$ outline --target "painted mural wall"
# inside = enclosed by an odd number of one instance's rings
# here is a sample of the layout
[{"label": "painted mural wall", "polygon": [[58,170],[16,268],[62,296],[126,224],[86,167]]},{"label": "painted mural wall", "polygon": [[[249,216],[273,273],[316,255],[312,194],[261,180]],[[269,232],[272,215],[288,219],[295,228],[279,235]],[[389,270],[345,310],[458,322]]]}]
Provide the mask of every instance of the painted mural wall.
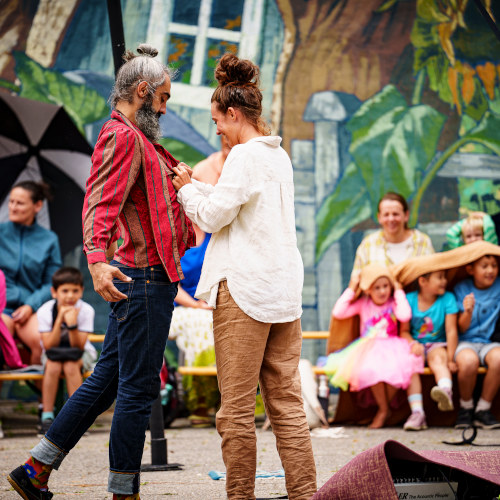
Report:
[{"label": "painted mural wall", "polygon": [[[218,57],[228,50],[255,61],[261,66],[265,114],[293,161],[296,189],[296,212],[298,239],[305,266],[303,327],[307,329],[327,329],[332,305],[348,281],[356,247],[366,232],[375,228],[377,200],[388,190],[400,192],[411,202],[411,223],[430,235],[437,250],[443,248],[445,228],[471,210],[482,210],[494,215],[500,212],[500,44],[471,0],[121,0],[127,49],[147,40],[159,49],[161,59],[179,69],[167,115],[162,119],[163,143],[174,155],[192,166],[220,147],[210,115],[210,97],[214,86],[213,71]],[[61,104],[92,146],[109,111],[107,101],[114,74],[106,3],[101,0],[4,0],[0,8],[0,88],[27,98]],[[87,290],[87,298],[98,307],[97,328],[105,329],[107,311]],[[86,267],[79,248],[66,255],[66,262]],[[483,1],[492,18],[500,20],[500,2]],[[323,348],[308,342],[306,355],[313,359]]]}]

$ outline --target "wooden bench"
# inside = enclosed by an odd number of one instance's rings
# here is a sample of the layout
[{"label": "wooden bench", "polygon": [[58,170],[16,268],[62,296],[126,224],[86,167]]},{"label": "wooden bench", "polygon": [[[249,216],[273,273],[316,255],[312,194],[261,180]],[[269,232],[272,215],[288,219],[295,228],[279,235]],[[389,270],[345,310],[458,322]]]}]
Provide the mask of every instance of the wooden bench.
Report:
[{"label": "wooden bench", "polygon": [[[217,376],[216,366],[178,366],[178,372],[182,375],[207,376]],[[329,333],[328,331],[304,331],[302,335],[304,339],[328,339]],[[323,368],[314,366],[313,371],[317,374],[324,374]]]},{"label": "wooden bench", "polygon": [[[334,424],[366,424],[370,422],[376,410],[376,407],[362,408],[357,405],[357,394],[349,391],[340,391],[334,420]],[[435,383],[434,377],[429,367],[425,367],[422,376],[422,380],[424,400],[424,408],[426,412],[428,424],[435,426],[452,426],[455,421],[458,404],[458,395],[456,375],[454,375],[454,398],[455,410],[451,412],[439,412],[430,398],[430,389]],[[182,375],[207,376],[217,376],[216,366],[178,366],[178,372]],[[387,424],[392,425],[399,425],[406,419],[410,412],[404,391],[401,391],[402,404],[393,414]],[[329,331],[303,331],[303,339],[328,339]],[[500,420],[500,392],[493,402],[492,411]],[[477,397],[482,385],[482,378],[486,372],[486,367],[478,367],[479,376],[476,391]],[[313,366],[313,370],[316,375],[325,375],[324,367]]]},{"label": "wooden bench", "polygon": [[[216,366],[179,366],[178,371],[181,375],[210,376],[217,376]],[[328,339],[329,335],[329,331],[303,331],[303,339]],[[323,375],[325,372],[323,367],[313,366],[313,370],[316,375]],[[424,367],[423,375],[431,375],[432,373],[428,367]],[[485,374],[487,369],[483,367],[479,367],[478,372],[480,374]]]},{"label": "wooden bench", "polygon": [[[43,379],[43,373],[35,372],[25,372],[8,371],[4,372],[0,372],[0,381],[35,381]],[[105,334],[89,334],[88,337],[89,341],[93,343],[102,343],[104,340]],[[91,375],[92,371],[87,371],[82,374],[85,379]]]}]

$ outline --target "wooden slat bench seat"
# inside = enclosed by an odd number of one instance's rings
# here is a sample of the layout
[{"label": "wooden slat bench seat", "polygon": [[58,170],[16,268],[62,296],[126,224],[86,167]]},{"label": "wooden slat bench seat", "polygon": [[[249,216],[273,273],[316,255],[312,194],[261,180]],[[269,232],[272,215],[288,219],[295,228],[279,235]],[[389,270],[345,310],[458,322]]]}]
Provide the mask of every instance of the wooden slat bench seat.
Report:
[{"label": "wooden slat bench seat", "polygon": [[[357,394],[347,391],[340,391],[334,422],[338,424],[366,424],[370,422],[376,410],[376,407],[362,408],[357,405]],[[458,404],[458,395],[456,375],[454,377],[454,396],[455,410],[451,412],[439,412],[435,407],[435,403],[430,400],[430,389],[435,383],[434,376],[429,368],[425,366],[422,378],[424,401],[424,407],[426,411],[428,424],[435,426],[452,426],[455,421]],[[217,376],[216,366],[179,366],[178,371],[181,375],[206,376]],[[409,414],[409,407],[406,400],[403,405],[394,411],[387,425],[401,425]],[[328,339],[329,331],[303,331],[303,339]],[[500,419],[500,392],[495,399],[492,410],[495,415]],[[486,367],[478,367],[478,391],[482,383],[482,378],[486,372]],[[323,367],[313,366],[313,370],[316,375],[325,374]],[[405,401],[406,395],[401,390],[401,398]]]},{"label": "wooden slat bench seat", "polygon": [[[43,373],[35,372],[25,372],[8,371],[4,372],[0,372],[0,381],[35,381],[43,379]],[[102,343],[104,340],[105,334],[95,334],[93,333],[88,335],[89,341],[93,343]],[[82,374],[85,379],[91,375],[92,371],[88,371]]]}]

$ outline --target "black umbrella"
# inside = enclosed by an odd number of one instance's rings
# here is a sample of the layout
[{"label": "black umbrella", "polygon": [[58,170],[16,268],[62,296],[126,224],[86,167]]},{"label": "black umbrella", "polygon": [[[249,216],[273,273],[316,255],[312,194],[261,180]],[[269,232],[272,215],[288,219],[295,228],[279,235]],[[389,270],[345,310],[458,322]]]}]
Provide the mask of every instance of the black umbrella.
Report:
[{"label": "black umbrella", "polygon": [[81,217],[84,195],[85,183],[90,171],[92,149],[70,118],[62,106],[31,100],[0,92],[0,169],[2,181],[0,185],[0,221],[8,220],[7,202],[8,195],[13,184],[22,180],[44,180],[51,188],[53,198],[39,215],[39,223],[50,228],[58,234],[63,255],[82,243]]}]

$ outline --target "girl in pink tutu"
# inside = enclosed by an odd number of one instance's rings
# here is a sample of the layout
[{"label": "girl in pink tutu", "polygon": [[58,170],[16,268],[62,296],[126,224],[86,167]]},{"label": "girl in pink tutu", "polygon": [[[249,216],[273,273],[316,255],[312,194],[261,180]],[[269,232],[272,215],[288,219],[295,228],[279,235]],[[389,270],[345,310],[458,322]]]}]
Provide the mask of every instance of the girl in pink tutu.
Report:
[{"label": "girl in pink tutu", "polygon": [[352,277],[348,287],[335,304],[332,314],[338,320],[360,315],[360,337],[343,349],[329,355],[324,371],[329,375],[331,384],[339,387],[344,390],[359,391],[366,388],[370,388],[376,402],[378,410],[369,428],[381,428],[389,415],[389,404],[399,388],[405,389],[409,386],[412,375],[422,372],[424,368],[422,358],[411,353],[410,343],[398,335],[398,322],[408,322],[411,318],[411,310],[402,287],[394,279],[387,268],[374,263],[363,268],[360,275]]}]

